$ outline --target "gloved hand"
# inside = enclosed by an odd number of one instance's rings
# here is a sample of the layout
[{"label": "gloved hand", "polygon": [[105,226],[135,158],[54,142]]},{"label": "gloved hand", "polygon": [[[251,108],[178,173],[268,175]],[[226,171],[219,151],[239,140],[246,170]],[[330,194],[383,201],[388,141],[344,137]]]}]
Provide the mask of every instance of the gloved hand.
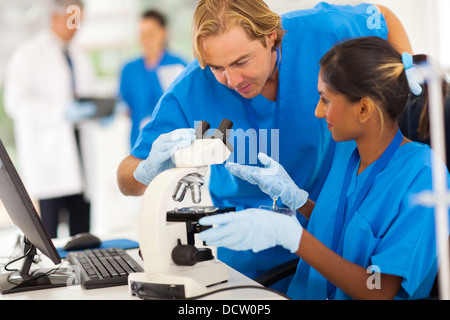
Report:
[{"label": "gloved hand", "polygon": [[246,166],[234,163],[227,163],[225,166],[232,174],[253,184],[258,185],[261,190],[273,199],[279,199],[292,210],[296,211],[305,204],[309,196],[307,192],[297,187],[297,186],[282,166],[278,163],[263,153],[259,153],[258,156],[259,161],[265,166],[263,167]]},{"label": "gloved hand", "polygon": [[419,69],[413,65],[413,56],[410,54],[406,52],[402,54],[402,61],[404,65],[405,71],[410,89],[413,94],[417,96],[420,96],[422,92],[422,88],[421,86],[424,82],[424,78]]},{"label": "gloved hand", "polygon": [[97,106],[92,102],[85,102],[73,101],[66,107],[65,111],[65,115],[66,119],[72,123],[77,123],[89,118],[93,117],[96,114],[97,110]]},{"label": "gloved hand", "polygon": [[160,173],[165,170],[176,167],[171,158],[174,153],[178,150],[191,145],[195,138],[195,129],[178,129],[171,132],[161,135],[154,141],[149,155],[147,159],[140,162],[133,174],[136,180],[141,183],[147,185]]},{"label": "gloved hand", "polygon": [[208,216],[200,219],[199,223],[204,226],[217,225],[198,234],[199,239],[205,241],[207,245],[219,247],[225,247],[234,250],[251,250],[256,252],[280,245],[294,253],[298,250],[303,229],[296,217],[282,214],[271,211],[259,209],[247,209],[242,211]]}]

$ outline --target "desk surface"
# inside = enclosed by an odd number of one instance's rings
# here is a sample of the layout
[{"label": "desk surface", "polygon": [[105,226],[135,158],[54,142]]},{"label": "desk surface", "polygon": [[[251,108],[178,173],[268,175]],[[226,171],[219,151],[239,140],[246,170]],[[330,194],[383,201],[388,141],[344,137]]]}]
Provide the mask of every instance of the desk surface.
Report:
[{"label": "desk surface", "polygon": [[[79,285],[75,286],[40,290],[1,295],[0,300],[32,300],[36,299],[43,300],[139,300],[139,298],[131,295],[128,290],[128,286],[121,286],[105,288],[87,290]],[[208,300],[275,300],[284,299],[282,296],[270,291],[248,288],[250,289],[239,289],[222,291],[202,298]],[[208,291],[213,291],[224,288],[229,288],[237,286],[257,286],[263,288],[258,283],[229,267],[229,273],[230,277],[228,283],[219,284],[211,287]],[[0,255],[5,263],[4,258],[11,254],[16,240],[14,236],[10,235],[0,239]],[[142,264],[142,261],[138,254],[138,249],[126,250],[136,261]],[[38,267],[40,268],[52,266],[52,263],[43,255],[41,255],[42,261]],[[54,242],[57,247],[66,240],[55,239]]]}]

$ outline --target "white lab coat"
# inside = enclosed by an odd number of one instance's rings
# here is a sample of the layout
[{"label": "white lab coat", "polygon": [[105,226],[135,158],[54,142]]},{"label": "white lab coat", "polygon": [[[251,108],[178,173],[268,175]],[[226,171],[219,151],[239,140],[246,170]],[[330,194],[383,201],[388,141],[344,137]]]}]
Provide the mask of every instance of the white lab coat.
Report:
[{"label": "white lab coat", "polygon": [[[19,164],[19,172],[28,192],[32,198],[43,199],[81,193],[84,188],[79,156],[74,135],[74,125],[67,121],[64,116],[64,110],[73,99],[69,68],[62,52],[62,43],[57,36],[50,31],[46,31],[23,44],[13,55],[6,72],[4,99],[6,112],[14,120],[15,139]],[[74,66],[78,96],[90,95],[94,79],[94,73],[88,58],[73,43],[68,46]]]}]

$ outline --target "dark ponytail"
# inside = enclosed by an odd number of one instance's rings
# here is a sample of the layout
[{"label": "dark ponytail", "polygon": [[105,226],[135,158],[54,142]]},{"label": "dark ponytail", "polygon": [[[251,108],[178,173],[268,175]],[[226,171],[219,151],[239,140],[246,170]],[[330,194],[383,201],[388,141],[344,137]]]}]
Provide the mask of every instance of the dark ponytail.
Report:
[{"label": "dark ponytail", "polygon": [[[420,98],[420,102],[422,106],[419,120],[417,129],[417,133],[420,140],[425,140],[429,138],[430,134],[429,112],[428,101],[428,87],[426,83],[423,86],[423,92]],[[414,55],[413,60],[414,64],[420,64],[426,62],[429,58],[425,55],[422,54],[418,55]],[[447,95],[448,91],[448,86],[444,78],[442,85],[442,92],[444,98]]]}]

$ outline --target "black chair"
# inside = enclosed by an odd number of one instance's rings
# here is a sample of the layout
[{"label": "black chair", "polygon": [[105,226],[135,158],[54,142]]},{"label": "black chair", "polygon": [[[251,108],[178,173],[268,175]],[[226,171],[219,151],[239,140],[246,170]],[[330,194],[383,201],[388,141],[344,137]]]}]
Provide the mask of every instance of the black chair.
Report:
[{"label": "black chair", "polygon": [[291,275],[295,274],[297,267],[299,259],[295,259],[290,261],[289,261],[273,268],[265,272],[254,279],[257,282],[266,287],[269,287],[281,280]]}]

